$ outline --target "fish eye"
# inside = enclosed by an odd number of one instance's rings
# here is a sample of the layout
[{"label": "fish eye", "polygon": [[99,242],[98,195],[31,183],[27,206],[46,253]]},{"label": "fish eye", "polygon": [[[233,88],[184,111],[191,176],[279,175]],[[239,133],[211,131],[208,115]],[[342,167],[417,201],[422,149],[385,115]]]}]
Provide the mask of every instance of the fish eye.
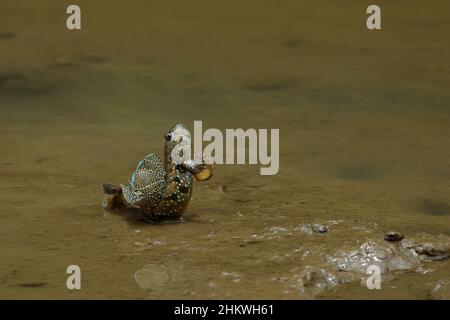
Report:
[{"label": "fish eye", "polygon": [[183,136],[180,136],[179,140],[178,141],[178,142],[182,142],[183,140]]},{"label": "fish eye", "polygon": [[170,141],[172,137],[170,133],[168,133],[165,135],[165,139],[168,141]]}]

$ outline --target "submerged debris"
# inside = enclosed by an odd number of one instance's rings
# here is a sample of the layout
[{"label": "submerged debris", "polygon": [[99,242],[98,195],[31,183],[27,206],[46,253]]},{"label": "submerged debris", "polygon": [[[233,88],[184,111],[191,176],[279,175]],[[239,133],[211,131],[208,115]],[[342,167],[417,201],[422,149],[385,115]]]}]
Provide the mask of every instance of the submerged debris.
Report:
[{"label": "submerged debris", "polygon": [[151,289],[154,290],[162,290],[170,278],[168,269],[165,265],[148,264],[134,274],[135,281],[139,284],[141,288],[147,290]]},{"label": "submerged debris", "polygon": [[402,240],[401,245],[402,248],[415,252],[422,260],[443,260],[450,257],[450,238],[443,235],[433,236],[427,236],[427,241],[423,242],[416,243],[412,241],[406,239]]}]

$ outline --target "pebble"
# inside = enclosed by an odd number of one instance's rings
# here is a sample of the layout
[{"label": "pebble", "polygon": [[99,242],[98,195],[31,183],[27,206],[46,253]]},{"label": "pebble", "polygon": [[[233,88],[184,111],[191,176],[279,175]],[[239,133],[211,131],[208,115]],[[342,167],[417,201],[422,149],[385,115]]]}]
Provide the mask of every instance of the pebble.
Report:
[{"label": "pebble", "polygon": [[325,226],[320,224],[302,224],[295,228],[296,230],[300,230],[301,232],[306,234],[319,233],[324,233],[328,232],[328,227]]},{"label": "pebble", "polygon": [[386,233],[384,237],[384,240],[391,242],[396,242],[401,241],[404,237],[401,233],[393,231],[390,231]]}]

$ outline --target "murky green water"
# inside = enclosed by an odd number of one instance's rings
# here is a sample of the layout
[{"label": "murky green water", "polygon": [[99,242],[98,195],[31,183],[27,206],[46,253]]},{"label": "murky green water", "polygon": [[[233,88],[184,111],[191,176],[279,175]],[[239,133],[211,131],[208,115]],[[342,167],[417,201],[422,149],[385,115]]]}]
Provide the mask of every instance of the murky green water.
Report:
[{"label": "murky green water", "polygon": [[[383,242],[384,231],[400,230],[407,238],[421,234],[450,236],[450,57],[448,2],[381,1],[383,30],[369,32],[365,27],[365,2],[347,1],[345,7],[332,1],[127,1],[77,1],[82,9],[82,31],[72,32],[65,28],[65,5],[57,1],[3,1],[0,5],[0,283],[0,298],[423,298],[429,298],[437,282],[450,280],[449,260],[424,262],[422,270],[397,271],[386,274],[381,290],[369,290],[355,278],[330,289],[298,284],[306,267],[325,269],[337,275],[350,273],[336,271],[326,260],[340,250],[356,248],[368,240]],[[202,120],[205,128],[280,128],[280,173],[275,176],[259,176],[259,166],[216,166],[213,180],[197,185],[184,222],[149,226],[132,213],[105,212],[102,208],[102,182],[125,183],[139,159],[151,152],[163,153],[163,133],[178,121],[192,128],[193,120]],[[82,269],[82,291],[69,291],[66,287],[66,268],[73,263]],[[297,229],[299,224],[321,223],[330,227],[326,234],[304,234]]]}]

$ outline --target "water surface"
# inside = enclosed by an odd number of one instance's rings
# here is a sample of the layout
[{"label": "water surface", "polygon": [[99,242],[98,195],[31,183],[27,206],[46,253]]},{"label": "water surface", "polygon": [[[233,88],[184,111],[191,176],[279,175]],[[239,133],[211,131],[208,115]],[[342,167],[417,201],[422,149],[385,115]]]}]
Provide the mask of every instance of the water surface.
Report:
[{"label": "water surface", "polygon": [[[4,0],[0,5],[0,203],[0,298],[425,298],[437,281],[450,279],[448,260],[426,263],[426,272],[395,272],[383,285],[383,290],[369,290],[356,280],[329,290],[298,287],[298,281],[306,267],[331,269],[325,258],[343,248],[357,247],[368,240],[382,240],[385,230],[400,230],[406,237],[422,233],[450,236],[450,83],[448,2],[381,2],[383,18],[382,31],[368,31],[365,27],[365,4],[351,0],[344,6],[331,1],[135,1],[77,1],[82,9],[82,31],[72,32],[65,29],[65,6],[56,0],[35,2]],[[259,176],[259,166],[216,166],[213,180],[196,185],[184,222],[150,226],[132,213],[105,212],[102,208],[102,182],[125,183],[138,161],[152,151],[162,155],[163,133],[178,121],[192,128],[193,120],[202,120],[204,128],[280,128],[280,170],[277,176]],[[74,263],[82,269],[82,291],[67,291],[65,268]],[[326,234],[303,234],[295,228],[304,223],[321,223],[330,227]]]}]

